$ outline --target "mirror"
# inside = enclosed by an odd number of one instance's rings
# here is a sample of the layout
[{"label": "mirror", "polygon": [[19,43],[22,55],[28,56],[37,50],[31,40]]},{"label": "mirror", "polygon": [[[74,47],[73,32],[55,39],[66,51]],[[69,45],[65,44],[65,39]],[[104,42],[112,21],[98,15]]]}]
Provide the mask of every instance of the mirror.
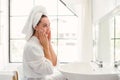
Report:
[{"label": "mirror", "polygon": [[101,18],[98,22],[94,24],[93,33],[94,33],[93,37],[94,49],[95,60],[99,60],[105,62],[103,63],[107,63],[111,65],[112,63],[116,61],[120,61],[120,6],[118,6],[116,7],[107,14]]}]

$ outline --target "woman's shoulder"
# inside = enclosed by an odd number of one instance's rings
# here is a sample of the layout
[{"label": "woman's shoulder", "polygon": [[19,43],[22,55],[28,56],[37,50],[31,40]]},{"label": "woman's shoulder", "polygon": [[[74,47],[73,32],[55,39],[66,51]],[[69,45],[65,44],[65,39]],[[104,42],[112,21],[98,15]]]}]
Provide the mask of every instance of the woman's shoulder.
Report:
[{"label": "woman's shoulder", "polygon": [[[26,56],[26,55],[32,55],[32,56],[38,55],[41,56],[41,54],[42,54],[43,57],[43,50],[42,47],[40,46],[41,45],[36,42],[37,41],[31,38],[29,41],[27,41],[24,48],[24,56]],[[40,54],[40,53],[42,53]]]},{"label": "woman's shoulder", "polygon": [[30,40],[27,41],[25,45],[25,47],[30,48],[42,48],[40,44],[39,43],[38,39],[36,37],[32,36],[30,39]]}]

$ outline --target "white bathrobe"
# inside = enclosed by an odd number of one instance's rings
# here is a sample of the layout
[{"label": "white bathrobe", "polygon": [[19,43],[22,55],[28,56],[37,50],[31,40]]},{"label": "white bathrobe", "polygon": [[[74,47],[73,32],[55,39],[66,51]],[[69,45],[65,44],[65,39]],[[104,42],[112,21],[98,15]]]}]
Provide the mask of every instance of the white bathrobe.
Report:
[{"label": "white bathrobe", "polygon": [[24,80],[66,80],[65,78],[59,71],[55,70],[54,69],[53,65],[52,65],[51,61],[49,61],[46,57],[45,59],[43,48],[40,44],[37,38],[38,37],[32,36],[31,38],[26,44],[24,48],[23,61],[23,66]]}]

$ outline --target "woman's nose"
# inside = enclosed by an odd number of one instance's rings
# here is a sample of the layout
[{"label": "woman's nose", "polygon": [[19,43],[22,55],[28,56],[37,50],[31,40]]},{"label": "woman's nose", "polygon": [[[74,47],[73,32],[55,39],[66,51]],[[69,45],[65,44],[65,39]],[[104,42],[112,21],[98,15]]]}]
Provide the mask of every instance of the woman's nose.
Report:
[{"label": "woman's nose", "polygon": [[48,25],[47,30],[50,30],[50,27]]},{"label": "woman's nose", "polygon": [[50,31],[50,28],[47,28],[47,33],[51,32]]}]

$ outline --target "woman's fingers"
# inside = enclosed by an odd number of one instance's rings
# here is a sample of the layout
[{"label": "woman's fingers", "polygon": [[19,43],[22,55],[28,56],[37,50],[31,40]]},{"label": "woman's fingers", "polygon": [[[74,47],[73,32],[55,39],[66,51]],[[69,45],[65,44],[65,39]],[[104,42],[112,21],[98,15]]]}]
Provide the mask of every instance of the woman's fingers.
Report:
[{"label": "woman's fingers", "polygon": [[44,48],[48,47],[49,43],[48,45],[48,40],[46,35],[44,31],[42,30],[40,30],[39,33],[39,40],[41,44]]},{"label": "woman's fingers", "polygon": [[51,31],[49,31],[48,34],[48,39],[50,42],[51,38]]}]

